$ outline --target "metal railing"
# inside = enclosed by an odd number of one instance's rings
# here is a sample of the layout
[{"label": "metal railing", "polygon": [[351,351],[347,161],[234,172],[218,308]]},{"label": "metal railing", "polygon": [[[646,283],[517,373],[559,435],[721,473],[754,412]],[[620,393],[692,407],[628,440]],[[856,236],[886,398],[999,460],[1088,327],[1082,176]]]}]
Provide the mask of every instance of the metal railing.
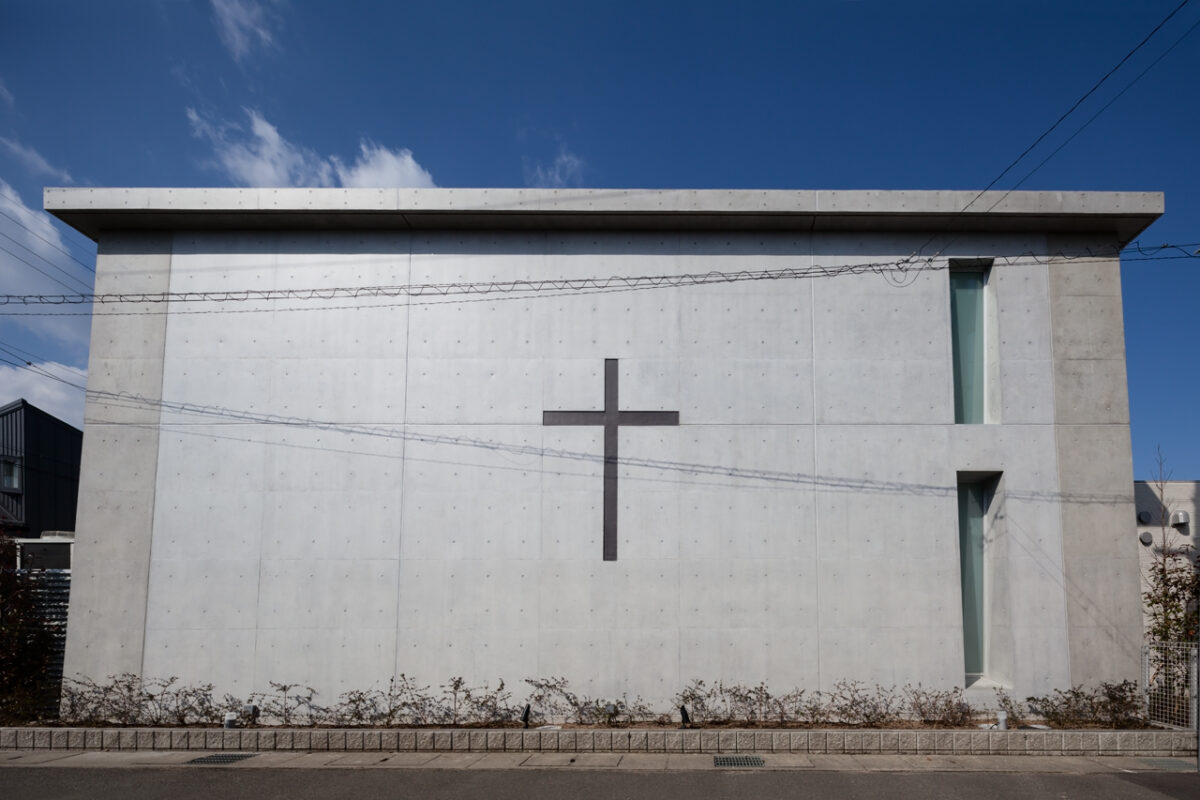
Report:
[{"label": "metal railing", "polygon": [[1143,648],[1142,665],[1142,687],[1146,701],[1147,720],[1152,724],[1178,729],[1196,729],[1197,667],[1197,645],[1193,643],[1149,643]]}]

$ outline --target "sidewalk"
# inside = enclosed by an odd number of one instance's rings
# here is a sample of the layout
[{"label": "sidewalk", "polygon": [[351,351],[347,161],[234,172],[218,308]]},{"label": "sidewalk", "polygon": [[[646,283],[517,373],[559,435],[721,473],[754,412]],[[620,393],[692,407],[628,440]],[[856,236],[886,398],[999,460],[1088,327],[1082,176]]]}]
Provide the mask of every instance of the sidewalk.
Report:
[{"label": "sidewalk", "polygon": [[991,772],[1037,774],[1081,774],[1151,772],[1195,772],[1196,760],[1190,757],[1076,756],[863,755],[761,754],[763,766],[717,767],[711,754],[546,753],[262,752],[226,765],[195,765],[187,762],[209,755],[230,754],[200,751],[28,751],[0,750],[0,767],[127,768],[166,767],[196,769],[362,769],[525,770],[716,771],[906,772]]}]

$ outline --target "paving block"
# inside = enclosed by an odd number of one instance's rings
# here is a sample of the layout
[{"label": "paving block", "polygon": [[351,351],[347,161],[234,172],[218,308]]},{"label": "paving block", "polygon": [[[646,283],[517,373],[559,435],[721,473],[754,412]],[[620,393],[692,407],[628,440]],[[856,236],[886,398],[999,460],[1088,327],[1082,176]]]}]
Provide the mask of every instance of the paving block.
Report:
[{"label": "paving block", "polygon": [[453,750],[452,731],[440,730],[433,732],[433,750],[441,752],[449,752]]},{"label": "paving block", "polygon": [[648,752],[648,731],[634,731],[630,733],[629,742],[629,752]]},{"label": "paving block", "polygon": [[687,730],[682,733],[682,742],[683,752],[688,753],[696,753],[701,751],[701,735],[699,731]]},{"label": "paving block", "polygon": [[683,737],[682,732],[674,731],[664,732],[664,752],[671,753],[683,753]]},{"label": "paving block", "polygon": [[487,731],[484,739],[484,750],[487,752],[501,752],[505,751],[506,732],[502,731]]},{"label": "paving block", "polygon": [[353,731],[346,731],[344,735],[344,749],[347,751],[364,751],[364,732],[360,730]]},{"label": "paving block", "polygon": [[647,731],[647,752],[660,753],[665,752],[665,733],[662,731]]},{"label": "paving block", "polygon": [[523,748],[523,731],[505,731],[503,749],[507,752],[520,752]]},{"label": "paving block", "polygon": [[719,739],[719,732],[713,731],[701,731],[701,752],[706,753],[716,753],[720,752]]},{"label": "paving block", "polygon": [[[68,732],[68,749],[77,750],[82,750],[86,749],[86,732],[81,729],[70,729]],[[4,747],[2,741],[0,741],[0,747]]]},{"label": "paving block", "polygon": [[828,733],[825,731],[808,731],[808,748],[807,752],[823,754],[827,752],[827,739]]}]

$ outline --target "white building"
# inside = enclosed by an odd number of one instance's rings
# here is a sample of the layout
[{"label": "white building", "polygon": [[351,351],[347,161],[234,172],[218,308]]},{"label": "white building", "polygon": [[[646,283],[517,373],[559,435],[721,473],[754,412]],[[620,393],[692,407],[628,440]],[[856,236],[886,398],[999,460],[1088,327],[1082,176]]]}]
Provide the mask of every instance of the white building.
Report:
[{"label": "white building", "polygon": [[891,684],[1006,686],[1019,695],[1137,674],[1142,625],[1117,251],[1163,211],[1159,193],[996,193],[967,206],[974,192],[49,189],[46,208],[99,243],[96,291],[110,300],[95,307],[66,673],[175,675],[244,694],[287,679],[316,687],[325,698],[405,673],[431,683],[564,676],[583,694],[666,700],[693,678],[827,689],[843,678]]}]

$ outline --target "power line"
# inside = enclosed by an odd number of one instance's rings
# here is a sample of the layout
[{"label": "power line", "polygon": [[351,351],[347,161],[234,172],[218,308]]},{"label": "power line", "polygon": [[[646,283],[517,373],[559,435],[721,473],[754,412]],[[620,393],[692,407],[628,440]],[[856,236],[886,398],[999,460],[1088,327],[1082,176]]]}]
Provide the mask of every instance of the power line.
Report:
[{"label": "power line", "polygon": [[967,210],[985,193],[989,190],[1032,151],[1088,98],[1094,93],[1136,53],[1154,37],[1163,26],[1192,0],[1183,0],[1148,33],[1136,46],[1123,56],[1117,64],[1113,67],[1083,95],[1012,162],[1007,166],[964,207],[963,212]]},{"label": "power line", "polygon": [[94,273],[95,268],[79,259],[67,250],[51,240],[43,236],[19,220],[0,209],[0,214],[13,222],[19,227],[26,232],[47,244],[73,260],[82,267],[88,271]]},{"label": "power line", "polygon": [[9,254],[22,263],[68,290],[73,290],[74,288],[48,273],[2,245],[0,245],[0,250]]},{"label": "power line", "polygon": [[[905,273],[947,269],[948,264],[930,257],[915,265],[907,258],[838,265],[818,265],[772,269],[650,275],[523,279],[507,281],[430,283],[283,289],[249,289],[209,291],[51,295],[42,294],[0,295],[0,305],[165,304],[295,301],[407,297],[448,297],[462,295],[515,295],[519,297],[543,296],[549,293],[583,293],[595,291],[671,288],[746,281],[791,280],[834,277],[844,275]],[[1047,264],[1056,259],[1084,262],[1106,260],[1119,256],[1119,249],[1114,247],[1097,252],[1089,248],[1072,254],[1061,251],[1044,255],[1029,251],[1014,255],[990,255],[982,256],[1007,263]],[[1180,250],[1179,256],[1154,256],[1139,248],[1142,258],[1125,259],[1130,262],[1195,257],[1184,245],[1164,244],[1149,252]],[[297,308],[273,309],[262,310],[302,310]]]},{"label": "power line", "polygon": [[1027,173],[1007,192],[991,206],[986,210],[990,211],[1012,192],[1017,190],[1031,177],[1089,126],[1152,69],[1169,54],[1195,30],[1200,26],[1199,18],[1173,43],[1120,91],[1046,157]]},{"label": "power line", "polygon": [[[74,281],[87,290],[92,288],[89,284],[79,279],[50,260],[39,254],[31,248],[4,231],[0,231],[0,235],[8,239],[66,277]],[[24,263],[29,264],[26,260]]]},{"label": "power line", "polygon": [[[1094,93],[1136,53],[1144,46],[1181,10],[1192,0],[1183,0],[1165,17],[1132,49],[1048,128],[1039,136],[966,204],[957,214],[963,214],[1066,120],[1084,101]],[[1060,150],[1083,129],[1080,128],[1022,180],[1003,194],[988,210],[993,209]],[[1173,44],[1157,59],[1118,94],[1118,98],[1156,64],[1172,49],[1190,33],[1191,28],[1182,37]],[[939,235],[935,233],[912,254],[914,258],[934,241]],[[1095,118],[1112,104],[1114,98],[1082,127],[1087,127]],[[934,255],[940,255],[955,239],[951,239]]]}]

